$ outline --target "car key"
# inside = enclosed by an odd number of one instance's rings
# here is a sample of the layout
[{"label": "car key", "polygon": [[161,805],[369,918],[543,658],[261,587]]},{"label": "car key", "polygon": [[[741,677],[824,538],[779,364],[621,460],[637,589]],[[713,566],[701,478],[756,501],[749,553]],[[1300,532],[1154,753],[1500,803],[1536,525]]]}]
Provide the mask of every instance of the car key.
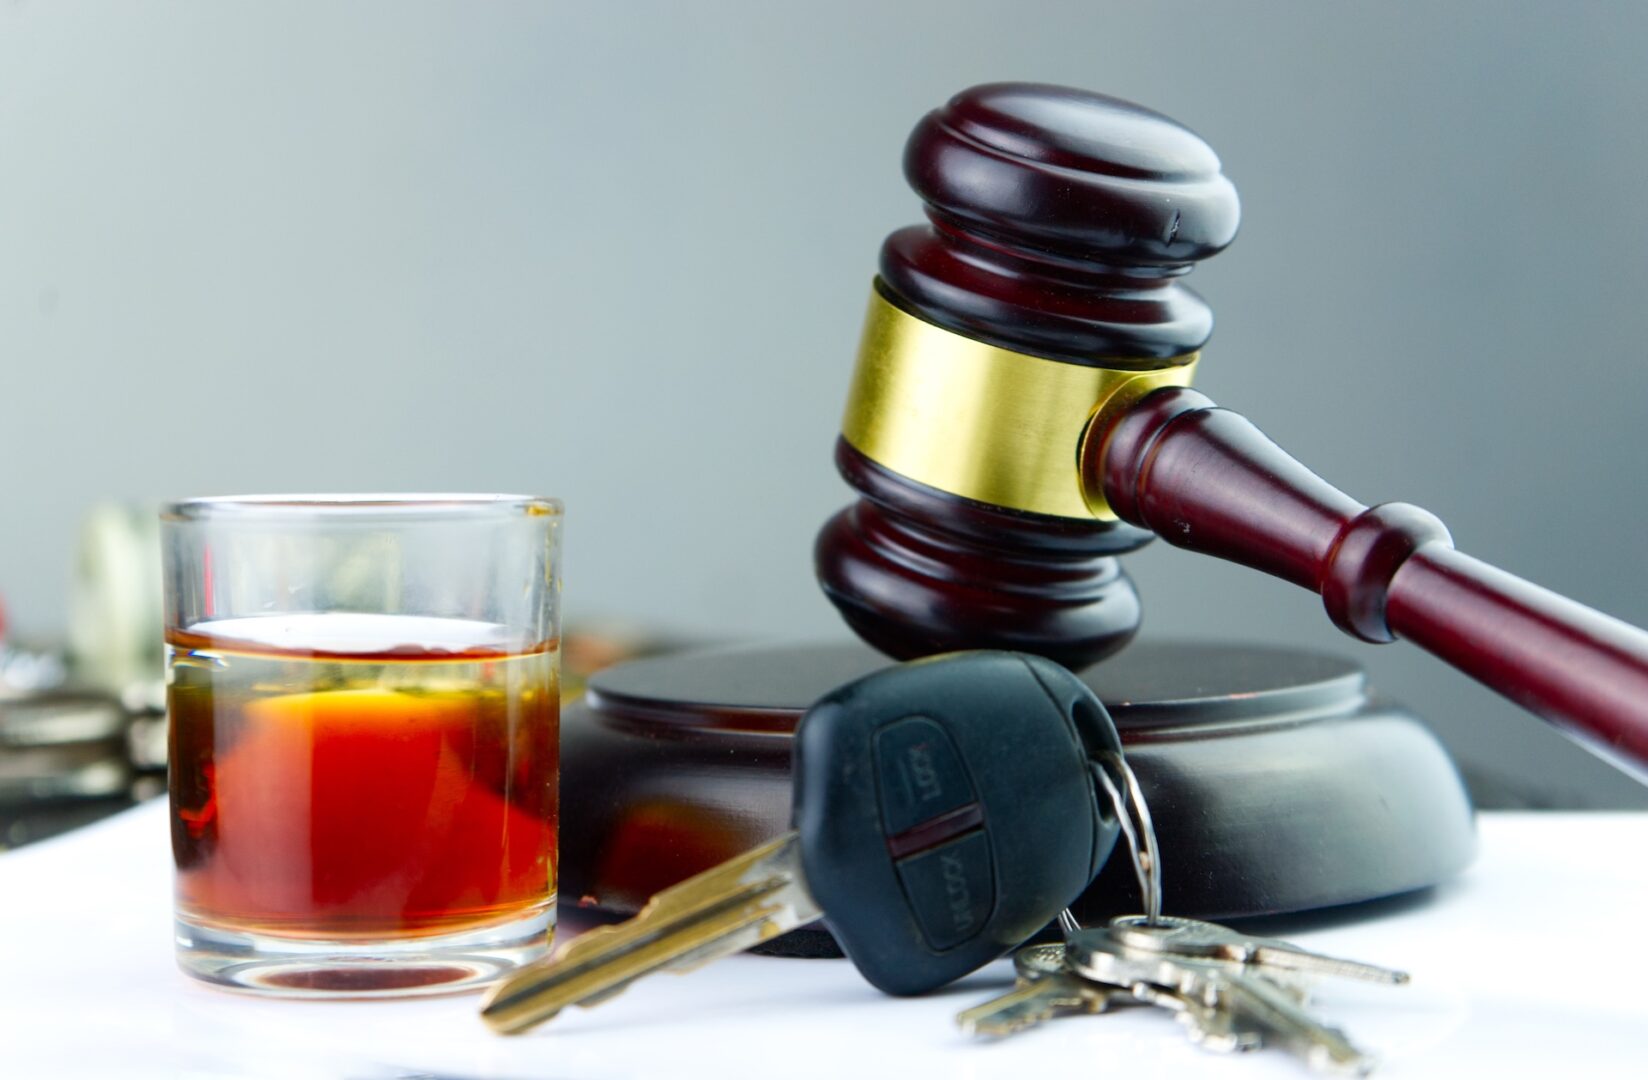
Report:
[{"label": "car key", "polygon": [[685,971],[822,917],[848,956],[871,984],[891,994],[918,994],[959,978],[1015,947],[1046,925],[1091,882],[1114,848],[1121,829],[1101,762],[1121,763],[1121,745],[1107,712],[1086,684],[1052,661],[1017,653],[971,652],[932,658],[873,673],[825,695],[800,719],[794,739],[792,832],[658,894],[631,920],[581,935],[553,957],[506,976],[487,996],[481,1016],[494,1030],[513,1034],[548,1019],[569,1004],[598,1004],[654,970]]}]

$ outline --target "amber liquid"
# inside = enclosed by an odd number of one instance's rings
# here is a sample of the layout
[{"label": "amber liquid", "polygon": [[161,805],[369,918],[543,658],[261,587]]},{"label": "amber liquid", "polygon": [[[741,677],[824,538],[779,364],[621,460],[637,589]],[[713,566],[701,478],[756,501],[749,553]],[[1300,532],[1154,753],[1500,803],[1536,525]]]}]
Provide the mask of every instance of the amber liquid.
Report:
[{"label": "amber liquid", "polygon": [[555,643],[523,643],[490,623],[402,616],[331,613],[219,620],[168,635],[172,832],[179,916],[198,925],[277,936],[345,941],[457,933],[553,910],[558,812],[558,655]]}]

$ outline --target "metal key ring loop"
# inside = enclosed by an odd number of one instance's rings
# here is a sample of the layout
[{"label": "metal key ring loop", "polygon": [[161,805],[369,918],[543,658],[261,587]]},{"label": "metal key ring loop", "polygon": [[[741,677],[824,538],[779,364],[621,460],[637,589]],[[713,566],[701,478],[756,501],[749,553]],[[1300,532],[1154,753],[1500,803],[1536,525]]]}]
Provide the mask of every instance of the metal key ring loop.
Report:
[{"label": "metal key ring loop", "polygon": [[[1147,924],[1154,924],[1161,919],[1162,890],[1160,876],[1160,857],[1152,818],[1135,773],[1120,753],[1106,753],[1100,759],[1099,776],[1116,811],[1140,888]],[[1113,766],[1121,778],[1126,792],[1126,799],[1104,766]]]}]

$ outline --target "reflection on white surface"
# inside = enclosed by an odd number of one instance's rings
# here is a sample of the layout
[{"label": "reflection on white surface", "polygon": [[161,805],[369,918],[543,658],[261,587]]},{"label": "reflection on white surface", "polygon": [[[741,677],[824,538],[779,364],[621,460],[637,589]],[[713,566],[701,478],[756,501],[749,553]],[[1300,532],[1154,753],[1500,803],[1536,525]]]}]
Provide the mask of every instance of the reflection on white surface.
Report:
[{"label": "reflection on white surface", "polygon": [[[164,807],[150,804],[58,841],[0,856],[0,930],[6,978],[0,985],[0,1034],[8,1080],[50,1076],[443,1077],[811,1076],[1007,1078],[1074,1068],[1097,1075],[1304,1076],[1303,1068],[1279,1050],[1221,1059],[1192,1047],[1169,1015],[1147,1007],[1063,1020],[993,1043],[974,1043],[954,1028],[953,1013],[1005,988],[1012,976],[1004,961],[928,998],[892,999],[873,991],[846,963],[738,956],[688,975],[653,977],[596,1010],[575,1009],[524,1037],[500,1038],[482,1028],[475,995],[397,1002],[321,1003],[266,1000],[198,986],[176,971],[171,957],[169,864]],[[1648,815],[1484,815],[1479,864],[1425,903],[1387,906],[1375,919],[1292,934],[1316,949],[1409,969],[1415,980],[1406,989],[1323,982],[1316,1009],[1384,1059],[1379,1076],[1632,1075],[1640,1064],[1648,1002],[1634,981],[1648,965],[1648,937],[1610,933],[1606,949],[1577,948],[1558,914],[1584,898],[1591,927],[1632,926],[1648,895],[1648,874],[1623,854],[1648,848]]]}]

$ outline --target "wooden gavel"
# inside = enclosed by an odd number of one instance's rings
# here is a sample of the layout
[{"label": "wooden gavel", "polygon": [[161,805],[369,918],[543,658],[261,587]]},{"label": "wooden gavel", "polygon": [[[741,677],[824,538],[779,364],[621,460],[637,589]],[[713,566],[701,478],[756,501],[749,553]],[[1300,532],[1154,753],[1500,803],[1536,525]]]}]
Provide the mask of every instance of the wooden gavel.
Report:
[{"label": "wooden gavel", "polygon": [[1174,545],[1251,566],[1318,592],[1334,624],[1366,642],[1411,641],[1541,717],[1648,783],[1648,634],[1456,551],[1441,520],[1407,503],[1364,507],[1296,462],[1246,420],[1187,387],[1213,323],[1208,306],[1177,279],[1233,240],[1240,214],[1236,193],[1207,144],[1174,121],[1128,103],[1081,91],[1031,84],[992,84],[966,91],[920,121],[905,150],[905,176],[925,201],[930,222],[887,237],[836,457],[841,473],[862,497],[824,526],[815,551],[820,584],[851,626],[872,645],[900,659],[978,646],[1022,649],[1080,668],[1126,645],[1141,621],[1137,593],[1115,558],[1157,536]]}]

